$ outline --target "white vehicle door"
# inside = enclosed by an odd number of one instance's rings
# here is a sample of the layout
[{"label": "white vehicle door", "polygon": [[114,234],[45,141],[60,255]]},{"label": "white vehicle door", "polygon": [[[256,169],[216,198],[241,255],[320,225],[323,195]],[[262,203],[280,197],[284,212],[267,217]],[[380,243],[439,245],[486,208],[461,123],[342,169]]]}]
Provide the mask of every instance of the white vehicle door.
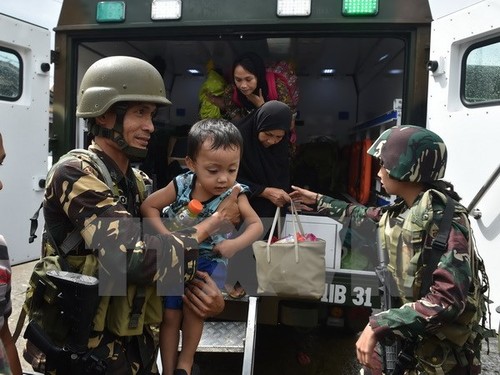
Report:
[{"label": "white vehicle door", "polygon": [[0,13],[0,97],[0,127],[7,156],[0,170],[0,176],[4,186],[0,194],[0,232],[6,239],[12,264],[16,264],[36,259],[40,256],[40,236],[43,225],[43,216],[39,222],[38,237],[33,243],[29,244],[30,218],[43,200],[44,180],[47,172],[50,89],[50,34],[49,30]]},{"label": "white vehicle door", "polygon": [[[429,69],[430,70],[427,127],[442,136],[448,148],[448,163],[445,179],[454,184],[456,190],[462,197],[462,203],[474,213],[474,209],[480,210],[481,218],[471,219],[478,250],[485,263],[491,290],[492,328],[499,328],[499,316],[493,309],[500,304],[500,263],[499,259],[500,239],[500,178],[496,178],[500,161],[500,38],[500,2],[496,0],[440,1],[430,1],[433,15]],[[482,197],[478,195],[479,190],[486,192]]]}]

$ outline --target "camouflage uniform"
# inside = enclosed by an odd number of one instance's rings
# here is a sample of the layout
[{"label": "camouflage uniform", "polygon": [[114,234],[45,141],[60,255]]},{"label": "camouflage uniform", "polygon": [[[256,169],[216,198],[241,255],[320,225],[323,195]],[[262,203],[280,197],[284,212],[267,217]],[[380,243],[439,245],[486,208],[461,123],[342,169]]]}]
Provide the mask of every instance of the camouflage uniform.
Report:
[{"label": "camouflage uniform", "polygon": [[[96,168],[80,158],[69,158],[57,166],[47,183],[44,205],[44,214],[47,229],[57,244],[61,244],[63,240],[75,227],[79,229],[84,240],[68,257],[97,254],[93,249],[99,249],[99,259],[102,265],[114,262],[114,253],[126,252],[126,274],[128,283],[139,285],[153,285],[161,273],[181,275],[185,249],[197,249],[198,244],[192,235],[193,229],[174,235],[142,235],[140,223],[135,219],[139,214],[140,198],[133,171],[130,167],[125,176],[119,171],[115,163],[95,145],[88,147],[102,159],[119,191],[120,198],[116,199],[108,186],[101,180]],[[108,357],[108,373],[125,374],[142,374],[157,373],[155,364],[157,348],[156,338],[154,334],[156,327],[161,321],[161,312],[158,320],[150,325],[145,325],[142,334],[124,337],[119,337],[111,332],[107,324],[101,332],[94,332],[89,345],[94,348],[95,355]],[[168,269],[158,269],[157,264],[168,265]],[[115,224],[115,230],[110,231],[110,221]],[[110,236],[113,241],[102,241]],[[106,242],[106,247],[102,249],[102,242]]]},{"label": "camouflage uniform", "polygon": [[[417,340],[415,355],[419,362],[412,374],[480,374],[480,338],[476,340],[477,321],[471,323],[471,317],[476,311],[467,300],[473,295],[477,275],[472,274],[470,226],[465,208],[456,202],[454,215],[446,249],[440,257],[438,266],[432,272],[432,286],[422,291],[423,264],[432,248],[432,243],[438,232],[446,201],[451,198],[437,190],[429,189],[420,193],[410,208],[401,199],[391,205],[377,208],[351,204],[321,195],[318,202],[318,210],[324,214],[334,217],[346,224],[350,222],[353,231],[365,226],[378,227],[383,247],[387,250],[390,260],[389,267],[398,286],[401,308],[394,308],[372,315],[368,321],[380,343],[389,344],[395,339]],[[441,139],[431,132],[418,127],[404,126],[391,129],[382,134],[368,152],[379,159],[391,177],[401,181],[430,183],[443,177],[446,163],[446,149]],[[385,153],[383,147],[390,144]]]},{"label": "camouflage uniform", "polygon": [[[145,197],[145,176],[129,166],[124,175],[114,161],[95,144],[89,147],[90,153],[69,154],[61,158],[48,174],[44,204],[44,214],[48,241],[44,241],[44,255],[52,255],[56,249],[69,250],[66,260],[70,271],[97,276],[99,280],[99,304],[94,318],[88,347],[96,358],[106,360],[106,374],[157,374],[156,361],[158,346],[157,333],[162,317],[161,298],[155,286],[167,294],[170,290],[162,290],[161,285],[172,285],[179,294],[183,292],[184,270],[192,277],[198,253],[193,229],[187,229],[171,235],[156,235],[145,233],[139,218],[140,204]],[[130,103],[144,102],[162,106],[171,104],[166,97],[163,79],[152,65],[140,59],[126,56],[114,56],[97,60],[85,73],[80,86],[76,116],[87,120],[89,131],[94,136],[111,140],[129,160],[138,160],[146,156],[146,149],[128,144],[124,130],[124,121]],[[95,119],[111,110],[116,115],[112,129],[99,125]],[[77,238],[68,246],[68,238]],[[46,331],[55,327],[43,327]],[[55,344],[65,345],[64,341]]]}]

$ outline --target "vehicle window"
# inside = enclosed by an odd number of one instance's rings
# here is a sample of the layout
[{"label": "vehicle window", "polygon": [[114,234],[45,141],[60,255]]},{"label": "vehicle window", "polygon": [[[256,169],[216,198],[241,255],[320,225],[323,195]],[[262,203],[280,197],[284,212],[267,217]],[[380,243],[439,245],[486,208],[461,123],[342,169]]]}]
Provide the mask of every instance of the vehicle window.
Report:
[{"label": "vehicle window", "polygon": [[22,62],[19,54],[12,50],[0,48],[0,100],[15,101],[21,97],[22,89]]},{"label": "vehicle window", "polygon": [[462,65],[463,70],[462,91],[462,98],[465,105],[470,106],[499,104],[500,100],[500,41],[492,42],[488,42],[490,43],[471,46],[465,54]]}]

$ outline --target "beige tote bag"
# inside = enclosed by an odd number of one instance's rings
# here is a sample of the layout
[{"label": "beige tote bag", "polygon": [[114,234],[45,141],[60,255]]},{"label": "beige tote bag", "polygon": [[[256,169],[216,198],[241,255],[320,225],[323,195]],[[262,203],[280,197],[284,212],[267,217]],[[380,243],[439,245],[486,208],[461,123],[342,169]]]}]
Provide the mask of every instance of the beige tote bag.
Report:
[{"label": "beige tote bag", "polygon": [[325,254],[326,242],[322,240],[297,242],[297,233],[305,235],[297,212],[292,202],[292,220],[294,231],[294,241],[289,243],[271,243],[271,239],[277,224],[280,220],[280,207],[277,208],[269,236],[267,242],[262,240],[254,242],[252,246],[256,261],[258,285],[257,294],[284,297],[291,297],[299,299],[319,299],[323,296],[325,285]]}]

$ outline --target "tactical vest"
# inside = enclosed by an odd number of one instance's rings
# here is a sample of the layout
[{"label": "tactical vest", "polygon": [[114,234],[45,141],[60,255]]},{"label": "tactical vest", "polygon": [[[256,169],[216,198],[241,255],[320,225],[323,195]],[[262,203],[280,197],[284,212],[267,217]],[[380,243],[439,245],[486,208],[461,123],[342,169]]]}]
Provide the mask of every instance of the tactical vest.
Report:
[{"label": "tactical vest", "polygon": [[[128,285],[126,296],[102,296],[93,322],[93,331],[100,332],[106,329],[118,336],[131,336],[143,334],[143,325],[158,324],[162,321],[162,299],[156,292],[156,285],[144,286]],[[43,257],[35,267],[27,294],[26,301],[24,307],[31,319],[33,314],[40,318],[45,313],[30,311],[30,304],[37,278],[44,277],[47,270],[68,267],[70,271],[98,277],[98,263],[96,255],[72,255],[68,253],[77,248],[83,240],[78,230],[73,230],[59,246],[55,246],[49,233],[44,240],[42,249]],[[119,195],[119,190],[103,161],[94,152],[83,149],[75,149],[62,156],[58,162],[52,167],[47,176],[49,182],[56,166],[71,158],[77,158],[85,164],[95,170],[99,179],[103,180],[113,193],[117,200]],[[146,182],[147,176],[140,170],[133,168],[139,195],[139,202],[143,201],[149,192]],[[50,327],[51,323],[47,322],[44,326],[45,331],[51,336],[57,332],[57,327]],[[56,291],[47,288],[45,300],[50,301],[52,296]],[[91,339],[89,343],[90,348],[95,347],[98,343]],[[54,342],[63,344],[63,336]]]},{"label": "tactical vest", "polygon": [[[446,249],[436,254],[436,250],[430,247],[425,247],[426,236],[431,235],[435,238],[442,220],[444,208],[449,197],[436,190],[427,190],[417,204],[406,210],[402,209],[396,217],[394,211],[384,213],[379,228],[383,248],[387,249],[389,256],[389,269],[393,275],[399,290],[402,304],[418,300],[428,292],[433,272],[437,266],[437,262]],[[468,235],[469,253],[472,275],[472,281],[464,311],[452,322],[438,328],[432,333],[421,339],[414,354],[418,361],[416,373],[437,374],[445,374],[456,366],[479,366],[479,360],[472,355],[484,337],[489,337],[489,332],[483,327],[487,308],[487,300],[484,294],[488,287],[484,265],[476,250],[468,218],[465,217],[466,228]],[[467,215],[466,208],[454,201],[454,217]],[[434,263],[423,260],[425,255],[425,260],[434,259]]]}]

